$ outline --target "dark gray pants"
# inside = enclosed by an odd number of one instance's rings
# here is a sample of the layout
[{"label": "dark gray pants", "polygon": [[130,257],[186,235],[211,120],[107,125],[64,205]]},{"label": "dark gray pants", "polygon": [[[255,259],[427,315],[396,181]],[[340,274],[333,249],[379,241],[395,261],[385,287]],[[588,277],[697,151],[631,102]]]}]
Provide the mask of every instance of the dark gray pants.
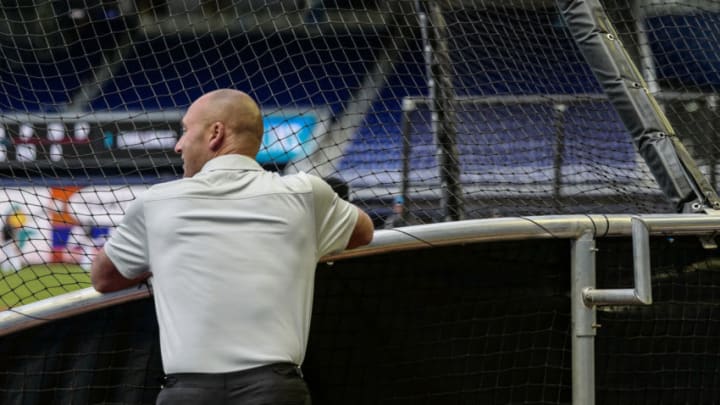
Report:
[{"label": "dark gray pants", "polygon": [[237,372],[217,374],[187,373],[168,375],[157,399],[156,405],[204,405],[238,404],[249,405],[311,405],[309,390],[303,379],[300,369],[294,364],[281,363],[269,365]]}]

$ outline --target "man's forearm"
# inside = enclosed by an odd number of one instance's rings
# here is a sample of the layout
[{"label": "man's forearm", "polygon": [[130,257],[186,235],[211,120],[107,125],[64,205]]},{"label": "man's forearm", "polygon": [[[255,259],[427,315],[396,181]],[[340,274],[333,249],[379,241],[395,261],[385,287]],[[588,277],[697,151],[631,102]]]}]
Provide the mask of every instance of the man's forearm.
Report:
[{"label": "man's forearm", "polygon": [[110,292],[125,289],[141,283],[149,277],[151,273],[147,272],[136,278],[130,279],[126,278],[120,273],[104,251],[104,249],[100,249],[96,255],[91,268],[91,279],[93,287],[99,292]]}]

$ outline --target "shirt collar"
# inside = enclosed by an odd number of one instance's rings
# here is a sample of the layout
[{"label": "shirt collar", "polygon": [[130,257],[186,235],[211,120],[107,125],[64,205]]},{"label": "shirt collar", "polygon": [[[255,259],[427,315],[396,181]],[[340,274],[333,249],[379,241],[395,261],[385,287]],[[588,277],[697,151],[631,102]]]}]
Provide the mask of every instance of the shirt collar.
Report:
[{"label": "shirt collar", "polygon": [[207,172],[219,170],[243,170],[262,171],[263,169],[256,161],[256,160],[247,156],[238,154],[229,154],[216,157],[210,160],[202,167],[201,172]]}]

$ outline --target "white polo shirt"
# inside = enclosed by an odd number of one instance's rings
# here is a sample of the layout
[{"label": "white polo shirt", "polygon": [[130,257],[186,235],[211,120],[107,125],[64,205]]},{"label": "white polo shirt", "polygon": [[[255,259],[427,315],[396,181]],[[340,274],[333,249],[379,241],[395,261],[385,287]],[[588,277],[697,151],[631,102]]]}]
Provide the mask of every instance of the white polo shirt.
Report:
[{"label": "white polo shirt", "polygon": [[213,373],[236,371],[278,362],[301,364],[304,358],[310,324],[315,268],[319,257],[345,248],[356,223],[358,214],[355,206],[337,197],[329,185],[319,178],[303,173],[285,176],[265,171],[251,158],[239,155],[224,155],[211,160],[193,177],[155,185],[129,205],[125,217],[105,246],[106,254],[124,277],[134,278],[148,269],[152,270],[156,310],[159,323],[162,358],[166,373],[196,372]]}]

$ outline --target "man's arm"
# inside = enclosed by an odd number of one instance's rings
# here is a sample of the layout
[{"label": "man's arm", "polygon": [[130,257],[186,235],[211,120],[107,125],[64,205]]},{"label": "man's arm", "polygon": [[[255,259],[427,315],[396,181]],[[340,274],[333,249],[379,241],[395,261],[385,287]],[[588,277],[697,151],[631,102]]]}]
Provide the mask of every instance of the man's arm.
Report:
[{"label": "man's arm", "polygon": [[369,244],[372,241],[374,233],[374,225],[369,215],[359,208],[355,207],[358,211],[358,218],[348,243],[346,249],[350,249]]},{"label": "man's arm", "polygon": [[105,252],[102,247],[97,253],[91,267],[91,279],[93,287],[99,292],[103,293],[121,290],[136,285],[140,283],[149,277],[151,273],[147,272],[134,279],[127,279],[120,273]]}]

